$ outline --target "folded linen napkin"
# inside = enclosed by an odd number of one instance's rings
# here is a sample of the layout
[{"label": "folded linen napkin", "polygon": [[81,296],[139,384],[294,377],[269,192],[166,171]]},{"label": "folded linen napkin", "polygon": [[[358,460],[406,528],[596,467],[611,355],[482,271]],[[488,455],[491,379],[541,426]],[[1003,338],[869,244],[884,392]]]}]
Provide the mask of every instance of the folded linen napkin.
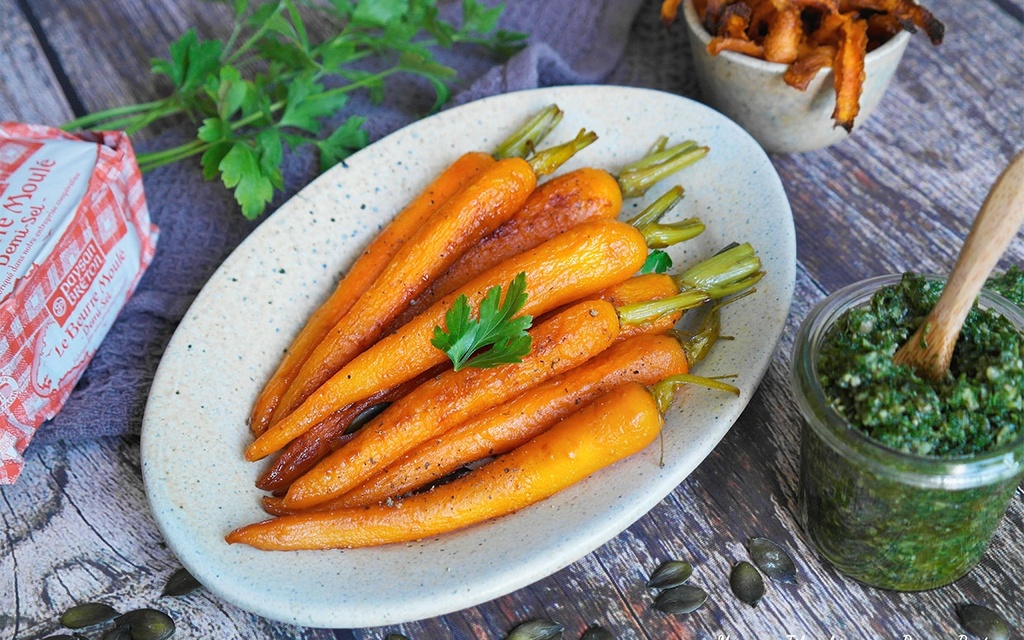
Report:
[{"label": "folded linen napkin", "polygon": [[[268,214],[253,223],[243,219],[230,193],[218,183],[204,181],[198,162],[187,161],[159,169],[145,176],[144,185],[153,221],[162,229],[156,257],[61,412],[35,434],[33,445],[85,438],[139,434],[148,391],[165,346],[194,298],[222,261]],[[529,46],[502,63],[471,47],[441,52],[440,61],[458,70],[460,84],[447,108],[494,94],[545,86],[600,83],[650,87],[695,96],[686,40],[682,28],[665,29],[658,20],[658,0],[508,0],[500,27],[530,33]],[[434,98],[426,87],[421,91],[393,92],[385,103],[371,106],[367,98],[354,98],[351,108],[370,114],[367,123],[371,142],[425,115]],[[286,188],[267,208],[272,211],[317,176],[317,160],[310,154],[291,154],[285,161]],[[175,130],[136,145],[140,152],[187,142],[190,131]]]}]

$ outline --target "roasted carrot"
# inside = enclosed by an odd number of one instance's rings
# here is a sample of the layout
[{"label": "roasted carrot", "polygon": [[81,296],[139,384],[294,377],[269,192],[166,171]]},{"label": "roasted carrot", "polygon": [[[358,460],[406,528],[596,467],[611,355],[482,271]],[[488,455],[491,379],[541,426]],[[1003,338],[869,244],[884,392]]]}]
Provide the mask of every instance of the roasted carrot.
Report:
[{"label": "roasted carrot", "polygon": [[866,20],[845,19],[840,31],[841,35],[835,57],[832,64],[836,97],[836,103],[832,116],[837,126],[841,126],[849,132],[853,129],[854,121],[860,110],[860,98],[865,77],[864,59],[868,44]]},{"label": "roasted carrot", "polygon": [[[618,216],[622,207],[624,189],[633,196],[641,195],[659,180],[690,165],[708,153],[708,147],[699,147],[693,140],[665,149],[666,139],[661,138],[643,159],[624,168],[618,178],[601,169],[587,167],[553,178],[536,189],[522,209],[480,242],[465,253],[403,311],[392,324],[392,330],[403,324],[434,302],[489,268],[517,254],[533,248],[550,238],[584,222]],[[682,187],[675,187],[654,202],[630,223],[639,228],[652,248],[669,246],[693,237],[703,231],[703,224],[696,218],[670,224],[658,224],[659,218],[682,198]]]},{"label": "roasted carrot", "polygon": [[294,340],[274,373],[263,389],[252,410],[249,427],[256,436],[265,431],[281,396],[289,386],[305,360],[333,326],[338,322],[381,273],[401,246],[424,222],[442,204],[476,178],[484,168],[494,164],[495,160],[488,154],[473,152],[463,155],[438,176],[426,189],[410,202],[368,246],[353,264],[329,298],[314,313]]},{"label": "roasted carrot", "polygon": [[[705,292],[688,289],[681,294],[678,284],[670,277],[645,275],[636,277],[602,291],[599,295],[620,301],[623,309],[630,309],[630,322],[623,322],[622,314],[618,308],[619,328],[615,342],[620,343],[624,340],[630,344],[628,351],[638,359],[623,375],[643,380],[651,374],[648,362],[670,366],[681,365],[674,371],[662,371],[655,378],[684,375],[688,366],[701,361],[720,336],[719,308],[723,303],[713,305],[694,332],[669,331],[671,326],[666,320],[676,323],[684,310],[703,305],[712,297]],[[615,377],[614,365],[627,358],[618,346],[613,348],[615,355],[609,356],[604,352],[551,381],[542,383],[525,394],[528,398],[508,401],[512,403],[521,402],[533,407],[553,393],[555,403],[564,401],[582,381],[592,381],[593,371]],[[747,265],[745,247],[736,247],[690,269],[685,273],[704,273],[701,279],[706,283],[712,283],[714,273],[706,267],[709,262],[727,278],[714,282],[717,293],[732,291],[727,285],[751,282],[750,274],[760,267],[759,260]],[[470,440],[464,451],[491,447],[501,448],[500,443],[464,424],[416,448],[428,450],[451,440]],[[547,416],[541,411],[532,412],[513,408],[506,413],[519,416],[500,430],[502,437],[513,438],[517,429],[531,428],[540,429],[532,420],[542,420]],[[665,331],[672,333],[671,345],[658,343],[651,345],[625,337]],[[270,513],[281,514],[295,510],[281,499],[268,497],[264,499],[264,506]],[[335,507],[347,497],[342,497],[318,504],[314,508],[322,510]],[[420,471],[435,470],[439,461],[428,456]],[[394,475],[385,469],[363,484],[378,484],[380,474],[387,474],[386,485]],[[675,310],[666,309],[659,300],[668,294],[672,294]],[[407,459],[417,454],[409,451],[400,466],[416,465]],[[734,299],[753,293],[753,289],[747,289]],[[461,462],[469,463],[476,459],[470,458]],[[451,465],[456,465],[457,460],[450,460]]]},{"label": "roasted carrot", "polygon": [[441,534],[511,513],[540,501],[610,465],[643,449],[657,437],[662,425],[662,417],[651,395],[639,383],[628,383],[599,399],[511,452],[436,490],[411,496],[392,506],[379,505],[288,515],[245,526],[231,532],[225,537],[228,543],[241,543],[267,550],[290,550],[358,547],[410,541]]},{"label": "roasted carrot", "polygon": [[354,356],[374,342],[397,314],[434,278],[441,273],[464,251],[492,231],[521,207],[536,185],[536,175],[528,163],[518,158],[503,159],[484,170],[474,182],[451,198],[402,246],[375,281],[319,343],[300,368],[291,385],[283,395],[273,415],[271,424],[289,412]]},{"label": "roasted carrot", "polygon": [[445,360],[445,354],[431,345],[434,328],[442,324],[445,314],[459,295],[466,295],[472,307],[478,304],[491,286],[503,286],[520,273],[527,273],[527,301],[521,313],[535,316],[573,300],[586,296],[627,278],[637,272],[647,257],[647,247],[641,234],[633,226],[613,220],[586,223],[494,267],[436,303],[394,333],[385,337],[358,355],[327,381],[294,411],[257,438],[246,451],[246,459],[256,460],[276,451],[341,407],[364,399],[383,389],[396,385]]},{"label": "roasted carrot", "polygon": [[[342,409],[291,442],[257,482],[257,487],[269,491],[278,491],[285,488],[296,478],[337,447],[350,422],[357,416],[374,406],[400,398],[423,382],[442,371],[436,367],[417,378],[377,394],[368,399]],[[664,274],[646,274],[633,277],[581,300],[604,300],[616,307],[645,301],[656,300],[678,294],[679,290],[672,277]],[[679,311],[665,313],[638,323],[621,325],[618,341],[643,333],[656,333],[668,331],[677,323],[683,313]],[[534,320],[538,323],[567,309],[570,305],[566,305]]]},{"label": "roasted carrot", "polygon": [[578,304],[530,330],[532,349],[520,362],[490,368],[469,368],[448,371],[424,383],[394,404],[355,434],[354,438],[292,483],[282,501],[287,508],[307,508],[346,493],[412,448],[464,421],[471,416],[503,402],[551,377],[582,363],[610,346],[619,332],[619,321],[614,307],[605,301],[592,301]]},{"label": "roasted carrot", "polygon": [[466,421],[449,431],[416,447],[351,491],[330,503],[334,507],[367,505],[398,497],[446,475],[464,465],[507,452],[522,444],[601,395],[626,382],[650,385],[668,376],[689,372],[689,366],[685,351],[677,339],[666,335],[644,334],[617,343],[588,361]]},{"label": "roasted carrot", "polygon": [[257,480],[256,486],[266,491],[277,492],[285,490],[295,479],[310,469],[345,441],[355,421],[366,415],[403,397],[423,383],[442,372],[448,367],[439,365],[403,383],[381,391],[362,401],[348,405],[340,409],[291,442]]},{"label": "roasted carrot", "polygon": [[522,209],[460,257],[422,293],[415,299],[396,321],[398,327],[416,314],[486,270],[586,221],[617,218],[622,206],[622,196],[614,177],[602,170],[591,168],[582,168],[552,179],[540,185],[530,196]]},{"label": "roasted carrot", "polygon": [[555,105],[549,105],[537,113],[497,147],[493,156],[480,152],[467,152],[453,163],[388,224],[354,263],[328,300],[316,311],[296,338],[255,403],[250,418],[250,428],[255,436],[266,430],[273,418],[281,397],[289,388],[306,360],[332,329],[379,277],[400,248],[423,226],[427,219],[457,193],[476,180],[484,169],[494,164],[496,158],[524,157],[534,151],[535,145],[546,137],[562,118],[563,112]]}]

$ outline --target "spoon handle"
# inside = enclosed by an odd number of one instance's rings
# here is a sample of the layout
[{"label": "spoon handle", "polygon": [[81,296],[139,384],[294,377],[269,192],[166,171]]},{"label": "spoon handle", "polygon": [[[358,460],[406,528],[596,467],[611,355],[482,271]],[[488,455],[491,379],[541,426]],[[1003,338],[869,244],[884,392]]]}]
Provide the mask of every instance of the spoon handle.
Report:
[{"label": "spoon handle", "polygon": [[1020,152],[1013,159],[994,184],[973,224],[936,308],[949,307],[942,312],[951,314],[946,322],[940,322],[935,326],[946,326],[953,334],[953,341],[959,333],[961,325],[978,294],[997,263],[1024,222],[1024,152]]},{"label": "spoon handle", "polygon": [[941,296],[918,331],[895,355],[896,361],[914,366],[922,374],[933,379],[940,379],[948,369],[953,350],[966,316],[991,272],[1024,222],[1024,151],[1017,154],[999,177],[991,189],[971,228]]}]

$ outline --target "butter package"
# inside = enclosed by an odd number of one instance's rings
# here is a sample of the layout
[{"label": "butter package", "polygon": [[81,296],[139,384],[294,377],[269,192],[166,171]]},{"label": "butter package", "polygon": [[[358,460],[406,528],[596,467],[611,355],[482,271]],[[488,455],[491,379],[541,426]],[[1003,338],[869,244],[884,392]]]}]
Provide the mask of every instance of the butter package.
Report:
[{"label": "butter package", "polygon": [[45,126],[0,121],[0,484],[13,484],[23,468],[23,454],[38,426],[58,413],[154,256],[158,230],[150,221],[141,177],[129,139],[118,132],[72,134]]}]

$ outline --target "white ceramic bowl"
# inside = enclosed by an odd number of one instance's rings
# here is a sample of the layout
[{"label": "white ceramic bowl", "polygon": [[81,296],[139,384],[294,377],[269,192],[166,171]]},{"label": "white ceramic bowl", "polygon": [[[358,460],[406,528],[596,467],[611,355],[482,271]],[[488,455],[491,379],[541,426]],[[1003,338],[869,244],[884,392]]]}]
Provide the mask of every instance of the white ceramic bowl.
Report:
[{"label": "white ceramic bowl", "polygon": [[[684,15],[698,80],[704,102],[736,122],[755,138],[766,151],[773,153],[793,153],[817,150],[844,140],[850,135],[845,129],[834,125],[832,114],[835,107],[834,77],[831,68],[823,68],[812,80],[805,91],[800,91],[786,84],[782,78],[788,65],[770,62],[729,50],[712,56],[706,49],[711,37],[703,27],[691,0],[683,3]],[[904,30],[880,47],[868,53],[865,60],[865,77],[859,111],[854,124],[854,131],[864,124],[882,98],[901,60],[911,34]]]}]

